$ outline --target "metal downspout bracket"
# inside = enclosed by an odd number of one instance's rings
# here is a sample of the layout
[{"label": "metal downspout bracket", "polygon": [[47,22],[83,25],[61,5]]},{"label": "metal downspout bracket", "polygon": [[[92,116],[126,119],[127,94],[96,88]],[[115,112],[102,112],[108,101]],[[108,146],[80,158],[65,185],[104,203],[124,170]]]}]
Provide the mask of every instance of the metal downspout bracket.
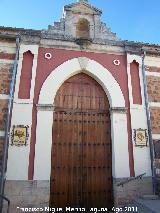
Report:
[{"label": "metal downspout bracket", "polygon": [[10,97],[8,103],[8,107],[7,122],[5,132],[5,139],[3,151],[2,164],[2,171],[0,175],[1,175],[0,182],[0,212],[2,212],[3,204],[3,200],[6,200],[8,203],[8,211],[6,212],[9,212],[9,207],[10,203],[9,199],[4,196],[4,188],[6,177],[7,163],[8,155],[9,139],[9,135],[12,112],[13,100],[14,95],[15,85],[17,70],[17,63],[19,56],[19,44],[20,40],[19,36],[15,36],[14,38],[16,38],[16,54],[14,63],[13,67],[13,71],[11,83],[10,88]]}]

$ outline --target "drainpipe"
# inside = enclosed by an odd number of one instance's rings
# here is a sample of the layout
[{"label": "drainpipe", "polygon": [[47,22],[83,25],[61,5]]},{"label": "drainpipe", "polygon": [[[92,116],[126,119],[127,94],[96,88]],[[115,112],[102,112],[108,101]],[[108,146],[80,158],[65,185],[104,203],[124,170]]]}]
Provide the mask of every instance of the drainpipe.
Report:
[{"label": "drainpipe", "polygon": [[[6,177],[7,164],[8,154],[9,140],[9,136],[11,120],[12,113],[13,101],[15,85],[16,80],[17,68],[18,61],[19,55],[19,44],[20,40],[19,36],[7,36],[5,35],[2,37],[7,38],[5,37],[12,38],[16,38],[16,54],[13,67],[13,71],[10,88],[10,92],[8,104],[8,110],[7,121],[5,133],[5,139],[3,152],[2,167],[1,180],[0,189],[0,193],[3,197],[4,192],[4,188]],[[2,205],[3,203],[1,198],[0,203],[0,213],[2,210]]]},{"label": "drainpipe", "polygon": [[143,53],[142,58],[142,71],[144,87],[145,106],[147,119],[148,132],[148,136],[150,149],[151,167],[152,171],[152,178],[153,190],[153,194],[157,193],[156,192],[157,183],[156,176],[154,161],[155,157],[154,146],[152,136],[152,131],[150,115],[149,105],[149,101],[147,89],[147,81],[145,71],[144,61],[146,54],[147,49],[146,51],[146,49],[142,49]]}]

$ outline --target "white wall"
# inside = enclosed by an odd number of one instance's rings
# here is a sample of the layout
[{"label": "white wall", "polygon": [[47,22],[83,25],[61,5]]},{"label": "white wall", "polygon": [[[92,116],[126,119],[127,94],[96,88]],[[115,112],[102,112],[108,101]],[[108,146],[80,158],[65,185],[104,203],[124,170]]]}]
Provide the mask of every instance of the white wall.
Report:
[{"label": "white wall", "polygon": [[[29,145],[20,147],[14,146],[9,146],[8,154],[8,158],[7,173],[6,178],[9,180],[27,180],[28,178],[28,169],[29,157],[30,147],[30,143],[27,144]],[[31,132],[32,118],[31,120],[32,110],[32,104],[18,104],[14,103],[13,107],[12,116],[12,123],[11,127],[13,127],[13,125],[27,125],[30,127],[29,130],[29,136],[28,141],[30,141]],[[10,140],[10,145],[11,143],[11,138]]]},{"label": "white wall", "polygon": [[[127,58],[127,62],[128,82],[129,96],[130,104],[131,124],[132,132],[133,134],[133,130],[136,129],[142,128],[143,129],[148,129],[147,125],[147,121],[145,105],[144,88],[143,84],[142,67],[142,59],[140,56],[134,55],[129,55],[128,53]],[[150,154],[150,150],[149,146],[147,147],[139,148],[141,147],[136,147],[134,142],[134,138],[132,136],[133,150],[134,166],[135,174],[136,176],[142,174],[142,173],[146,173],[147,176],[151,176],[151,167]],[[131,64],[134,60],[139,63],[139,75],[141,92],[142,100],[142,105],[133,104],[132,90],[133,88],[132,88],[130,70],[130,62]]]},{"label": "white wall", "polygon": [[37,127],[36,136],[37,134],[36,141],[36,152],[35,150],[36,155],[34,165],[34,179],[39,180],[50,180],[51,161],[51,156],[52,138],[52,133],[53,115],[53,111],[39,110],[37,113]]},{"label": "white wall", "polygon": [[[32,112],[33,102],[34,92],[35,80],[37,64],[38,46],[39,45],[25,45],[21,44],[19,53],[20,55],[18,63],[16,81],[14,97],[14,101],[12,113],[11,127],[10,132],[10,134],[14,125],[22,125],[29,126],[29,133],[28,144],[29,145],[20,147],[14,146],[9,146],[8,156],[7,173],[7,179],[10,180],[27,180],[28,178],[29,155],[30,153],[30,139],[31,135],[32,117]],[[34,56],[32,70],[32,76],[30,94],[30,99],[19,99],[18,96],[20,80],[22,65],[23,57],[23,53],[27,51],[30,50]],[[10,138],[10,142],[11,144],[11,140]]]},{"label": "white wall", "polygon": [[113,112],[111,113],[112,135],[111,133],[112,139],[112,167],[113,177],[119,178],[128,177],[130,176],[129,165],[128,143],[127,125],[127,117],[126,113],[122,112]]}]

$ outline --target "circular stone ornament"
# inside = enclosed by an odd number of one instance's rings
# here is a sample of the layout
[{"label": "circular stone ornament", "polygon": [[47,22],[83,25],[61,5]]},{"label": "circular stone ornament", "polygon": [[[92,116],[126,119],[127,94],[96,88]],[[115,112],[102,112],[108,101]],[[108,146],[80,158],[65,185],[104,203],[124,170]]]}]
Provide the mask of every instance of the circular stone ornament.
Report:
[{"label": "circular stone ornament", "polygon": [[116,59],[113,61],[113,63],[114,65],[119,66],[120,64],[120,60]]},{"label": "circular stone ornament", "polygon": [[44,59],[48,59],[48,60],[52,58],[52,54],[50,53],[45,53],[44,57],[46,58]]}]

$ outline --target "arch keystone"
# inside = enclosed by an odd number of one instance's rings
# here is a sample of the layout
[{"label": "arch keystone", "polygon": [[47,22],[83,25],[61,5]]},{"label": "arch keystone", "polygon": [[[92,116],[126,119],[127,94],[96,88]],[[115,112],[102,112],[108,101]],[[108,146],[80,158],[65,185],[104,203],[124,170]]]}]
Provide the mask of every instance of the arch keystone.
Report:
[{"label": "arch keystone", "polygon": [[88,64],[89,59],[85,57],[80,57],[78,58],[79,64],[82,70],[86,69],[86,68]]}]

